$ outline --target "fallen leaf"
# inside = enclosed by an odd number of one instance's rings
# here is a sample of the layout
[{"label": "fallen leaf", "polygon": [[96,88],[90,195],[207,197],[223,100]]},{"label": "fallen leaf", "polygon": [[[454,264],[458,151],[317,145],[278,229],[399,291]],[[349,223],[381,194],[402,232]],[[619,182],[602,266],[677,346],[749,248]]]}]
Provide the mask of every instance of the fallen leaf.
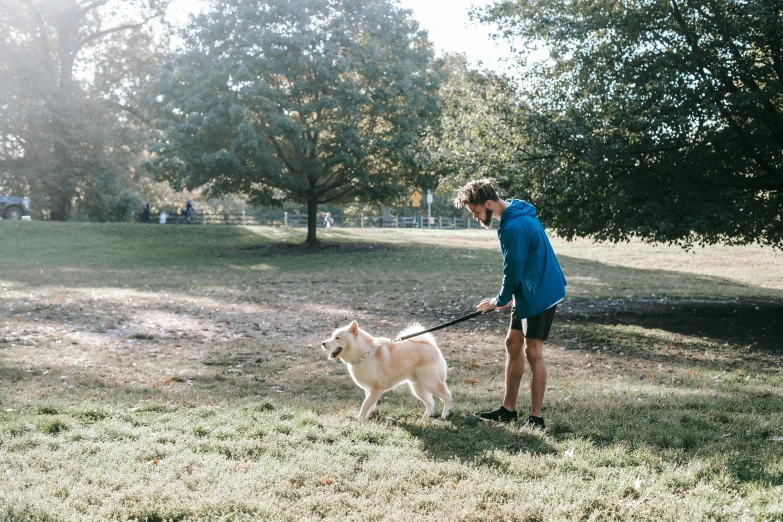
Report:
[{"label": "fallen leaf", "polygon": [[234,465],[237,470],[241,470],[246,471],[251,467],[251,463],[247,461],[243,461],[241,462],[236,462]]},{"label": "fallen leaf", "polygon": [[192,464],[188,464],[185,468],[185,469],[188,474],[192,474],[193,468]]},{"label": "fallen leaf", "polygon": [[473,384],[474,385],[479,383],[479,380],[477,379],[466,379],[463,381],[469,384]]},{"label": "fallen leaf", "polygon": [[473,361],[471,365],[473,367],[479,367],[480,365],[477,361]]},{"label": "fallen leaf", "polygon": [[169,385],[173,383],[173,378],[170,378],[163,382],[164,387],[165,386]]},{"label": "fallen leaf", "polygon": [[339,326],[339,322],[335,322],[334,325],[335,328],[338,328]]},{"label": "fallen leaf", "polygon": [[157,465],[159,464],[160,460],[157,458],[155,458],[149,462],[148,463],[148,464]]},{"label": "fallen leaf", "polygon": [[651,379],[649,380],[653,380],[655,378],[655,374],[651,374],[649,378]]},{"label": "fallen leaf", "polygon": [[328,476],[324,476],[321,480],[322,484],[326,485],[330,485],[334,482],[332,478]]}]

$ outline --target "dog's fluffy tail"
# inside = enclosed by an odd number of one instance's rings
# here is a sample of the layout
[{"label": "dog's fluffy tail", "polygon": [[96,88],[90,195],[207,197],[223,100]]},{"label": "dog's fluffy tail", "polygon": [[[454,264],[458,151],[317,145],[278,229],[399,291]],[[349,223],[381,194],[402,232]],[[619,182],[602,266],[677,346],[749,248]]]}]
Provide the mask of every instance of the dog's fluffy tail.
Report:
[{"label": "dog's fluffy tail", "polygon": [[[401,337],[418,332],[419,331],[424,330],[424,328],[421,324],[417,322],[408,325],[405,329],[398,333],[397,338]],[[436,341],[434,337],[431,333],[421,335],[417,336],[408,339],[408,341],[419,342],[427,343],[437,347]]]}]

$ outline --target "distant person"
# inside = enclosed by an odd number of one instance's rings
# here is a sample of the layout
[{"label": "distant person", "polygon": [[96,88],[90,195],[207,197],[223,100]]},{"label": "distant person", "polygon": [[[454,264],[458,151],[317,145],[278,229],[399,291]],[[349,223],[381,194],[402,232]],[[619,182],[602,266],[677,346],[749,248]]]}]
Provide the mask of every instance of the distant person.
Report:
[{"label": "distant person", "polygon": [[334,225],[334,220],[332,217],[330,212],[326,212],[324,220],[324,227],[329,228]]},{"label": "distant person", "polygon": [[151,219],[150,206],[149,204],[146,204],[143,208],[141,215],[141,222],[144,223],[151,223]]},{"label": "distant person", "polygon": [[196,214],[195,210],[193,206],[192,200],[188,200],[185,206],[182,211],[182,216],[184,216],[188,224],[189,223],[193,222]]},{"label": "distant person", "polygon": [[162,211],[159,216],[159,223],[162,224],[166,224],[166,222],[168,215],[165,211]]},{"label": "distant person", "polygon": [[566,296],[566,281],[544,229],[537,217],[536,210],[528,203],[517,199],[501,200],[496,193],[496,181],[490,178],[473,181],[460,188],[453,202],[458,207],[467,207],[482,227],[490,229],[494,217],[500,220],[498,235],[504,260],[502,285],[497,297],[485,299],[477,305],[477,310],[484,312],[507,306],[513,301],[511,321],[505,342],[507,353],[503,404],[497,410],[475,413],[478,418],[489,421],[513,422],[517,420],[516,405],[526,357],[530,365],[531,381],[531,412],[525,425],[544,431],[545,425],[541,410],[546,387],[547,372],[543,357],[543,346],[548,336],[558,303]]}]

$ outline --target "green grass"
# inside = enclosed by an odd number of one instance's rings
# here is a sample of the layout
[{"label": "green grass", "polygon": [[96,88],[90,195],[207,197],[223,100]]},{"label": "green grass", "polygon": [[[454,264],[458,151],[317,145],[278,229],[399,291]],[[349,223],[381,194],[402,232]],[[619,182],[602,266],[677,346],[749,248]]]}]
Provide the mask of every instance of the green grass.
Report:
[{"label": "green grass", "polygon": [[[503,338],[509,315],[501,311],[435,334],[448,363],[455,408],[447,421],[421,418],[423,408],[404,387],[387,394],[368,423],[354,420],[363,397],[341,364],[327,360],[319,345],[334,327],[355,319],[372,334],[391,336],[414,320],[430,326],[471,311],[477,301],[495,294],[501,278],[501,259],[494,231],[332,230],[318,235],[329,247],[312,253],[299,248],[304,231],[251,227],[191,227],[29,222],[0,224],[0,520],[783,520],[783,432],[783,322],[783,253],[756,247],[709,247],[691,252],[636,243],[611,245],[552,240],[569,282],[569,297],[559,308],[545,355],[550,373],[544,410],[549,429],[545,435],[512,426],[488,427],[471,419],[471,411],[497,405],[503,389]],[[523,382],[519,408],[526,415],[528,383]]]}]

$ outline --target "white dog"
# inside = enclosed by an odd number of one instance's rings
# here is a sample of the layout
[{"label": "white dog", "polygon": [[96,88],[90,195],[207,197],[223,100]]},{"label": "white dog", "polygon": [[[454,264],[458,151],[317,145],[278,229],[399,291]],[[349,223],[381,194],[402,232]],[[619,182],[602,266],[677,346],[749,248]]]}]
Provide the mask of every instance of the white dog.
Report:
[{"label": "white dog", "polygon": [[[365,390],[366,398],[357,417],[361,420],[366,419],[376,406],[383,393],[402,383],[407,381],[413,394],[425,404],[425,416],[433,416],[435,405],[433,395],[437,396],[444,404],[443,412],[441,417],[445,419],[449,412],[453,398],[446,384],[447,364],[437,345],[434,337],[430,334],[426,334],[402,341],[396,342],[383,338],[375,338],[359,328],[357,322],[353,321],[349,326],[335,330],[331,338],[322,343],[322,348],[330,352],[329,357],[339,359],[348,366],[349,371],[356,384]],[[399,337],[421,330],[421,326],[415,323],[400,333]]]}]

